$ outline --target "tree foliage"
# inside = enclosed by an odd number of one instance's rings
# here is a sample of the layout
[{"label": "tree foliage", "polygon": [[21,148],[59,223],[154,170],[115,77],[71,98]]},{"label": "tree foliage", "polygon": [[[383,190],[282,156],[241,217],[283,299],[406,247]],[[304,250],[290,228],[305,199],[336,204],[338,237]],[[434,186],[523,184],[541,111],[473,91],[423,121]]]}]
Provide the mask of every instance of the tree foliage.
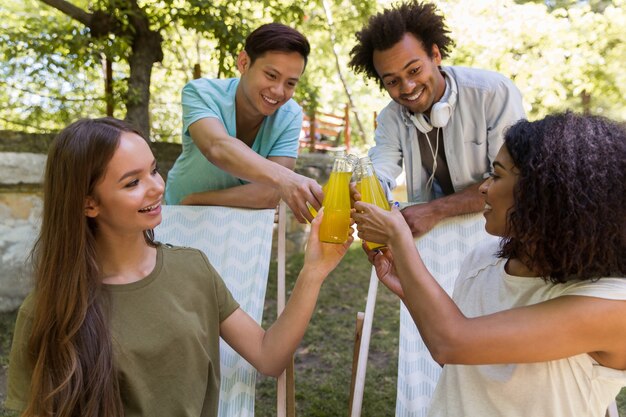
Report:
[{"label": "tree foliage", "polygon": [[553,11],[559,9],[566,9],[574,7],[578,7],[582,5],[589,6],[594,12],[598,12],[600,13],[604,12],[605,8],[611,5],[611,0],[539,0],[516,0],[516,3],[521,4],[531,3],[544,5],[549,11]]},{"label": "tree foliage", "polygon": [[[1,67],[8,91],[3,97],[11,106],[1,117],[5,127],[13,128],[26,127],[36,130],[53,130],[78,117],[104,113],[105,105],[102,63],[105,57],[113,62],[113,101],[117,104],[113,115],[127,118],[141,126],[152,125],[154,138],[168,140],[178,134],[179,92],[182,85],[191,78],[194,65],[199,65],[206,77],[235,76],[235,58],[249,32],[262,23],[278,21],[301,28],[316,25],[305,23],[309,16],[314,16],[321,3],[313,1],[302,3],[280,0],[221,0],[210,2],[198,0],[143,0],[71,0],[8,0],[1,10],[2,26]],[[314,82],[305,77],[299,98],[316,98],[322,80]],[[355,13],[365,15],[371,8],[362,6],[373,2],[362,0],[354,3],[344,2],[352,20]],[[138,39],[151,44],[140,52]],[[150,35],[138,38],[140,30]],[[141,72],[133,71],[140,65],[144,67]],[[147,117],[150,103],[152,120]],[[137,111],[145,111],[144,115],[137,115]]]},{"label": "tree foliage", "polygon": [[[306,34],[313,46],[307,69],[297,90],[296,99],[307,108],[316,107],[328,112],[340,113],[348,100],[336,68],[330,30],[321,0],[288,1],[284,0],[215,0],[3,0],[0,11],[0,97],[5,105],[0,111],[0,128],[42,131],[53,131],[81,116],[103,116],[106,111],[103,65],[105,57],[113,64],[112,97],[115,116],[137,122],[137,112],[144,111],[155,140],[178,141],[180,132],[180,88],[193,77],[194,67],[199,67],[205,77],[236,76],[235,59],[249,31],[263,23],[278,21],[294,26]],[[625,56],[626,20],[623,0],[555,0],[551,1],[519,0],[449,0],[438,2],[457,44],[447,63],[493,69],[511,77],[523,93],[529,117],[536,118],[551,112],[569,109],[602,114],[620,120],[626,120],[626,105],[623,101],[625,76],[622,68]],[[354,33],[360,29],[370,15],[384,7],[373,0],[327,0],[334,22],[335,49],[342,72],[366,131],[366,143],[371,140],[373,112],[381,109],[389,99],[376,84],[352,73],[347,66],[349,52],[355,41]],[[160,40],[145,52],[153,55],[146,58],[137,53],[138,30],[153,34],[152,41]],[[73,17],[49,4],[75,8]],[[138,80],[133,67],[141,64],[143,79]]]},{"label": "tree foliage", "polygon": [[453,63],[490,69],[501,72],[512,78],[523,94],[529,118],[537,118],[556,111],[570,110],[599,114],[620,120],[626,120],[626,106],[623,100],[624,90],[624,74],[619,68],[626,57],[626,47],[622,40],[626,37],[626,14],[623,7],[623,0],[607,2],[595,12],[589,4],[579,2],[567,8],[551,8],[540,2],[527,2],[518,5],[512,1],[499,1],[497,7],[490,1],[471,1],[463,0],[446,6],[447,20],[457,44],[450,58]]}]

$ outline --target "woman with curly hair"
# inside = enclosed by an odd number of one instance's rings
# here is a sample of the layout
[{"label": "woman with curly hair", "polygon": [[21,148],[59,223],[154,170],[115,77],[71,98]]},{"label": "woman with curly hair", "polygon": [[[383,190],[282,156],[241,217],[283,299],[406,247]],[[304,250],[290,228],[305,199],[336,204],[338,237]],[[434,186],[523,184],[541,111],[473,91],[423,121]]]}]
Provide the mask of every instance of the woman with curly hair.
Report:
[{"label": "woman with curly hair", "polygon": [[485,200],[486,231],[502,239],[488,239],[465,259],[456,282],[452,298],[439,286],[422,262],[409,229],[398,210],[387,212],[365,203],[356,202],[354,215],[361,239],[388,244],[384,252],[367,251],[380,280],[400,297],[407,307],[431,355],[444,367],[429,410],[429,416],[602,416],[626,382],[626,135],[622,127],[603,118],[564,113],[533,122],[519,121],[507,131],[504,142],[493,163],[494,173],[480,188]]},{"label": "woman with curly hair", "polygon": [[351,240],[342,245],[320,243],[318,238],[319,220],[314,220],[303,267],[285,310],[267,332],[241,309],[203,253],[195,249],[165,245],[154,241],[152,230],[160,224],[164,185],[149,145],[135,129],[118,119],[82,119],[65,128],[54,140],[49,152],[44,182],[44,206],[41,232],[34,249],[35,271],[35,288],[22,305],[18,315],[10,358],[7,407],[21,411],[23,417],[140,417],[211,417],[217,415],[220,379],[219,342],[220,337],[263,374],[279,376],[290,360],[303,335],[312,314],[322,282],[346,252]]}]

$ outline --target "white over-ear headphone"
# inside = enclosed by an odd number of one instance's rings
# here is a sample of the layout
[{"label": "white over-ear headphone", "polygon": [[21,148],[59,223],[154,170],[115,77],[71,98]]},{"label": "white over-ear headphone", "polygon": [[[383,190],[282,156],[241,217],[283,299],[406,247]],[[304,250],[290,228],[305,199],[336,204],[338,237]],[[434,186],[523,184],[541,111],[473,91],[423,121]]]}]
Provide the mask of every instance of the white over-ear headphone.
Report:
[{"label": "white over-ear headphone", "polygon": [[442,99],[433,105],[430,112],[430,118],[425,115],[420,113],[411,115],[410,119],[419,131],[426,134],[434,128],[441,128],[446,126],[451,116],[456,103],[457,95],[457,89],[455,81],[449,78],[449,83],[447,77],[444,72],[444,77],[446,80],[446,84],[450,87]]}]

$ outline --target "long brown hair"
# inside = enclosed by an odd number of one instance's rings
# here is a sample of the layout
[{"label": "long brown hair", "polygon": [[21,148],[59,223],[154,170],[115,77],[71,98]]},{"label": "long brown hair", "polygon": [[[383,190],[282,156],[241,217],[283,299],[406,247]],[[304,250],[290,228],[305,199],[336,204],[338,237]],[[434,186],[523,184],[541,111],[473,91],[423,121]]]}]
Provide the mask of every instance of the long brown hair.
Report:
[{"label": "long brown hair", "polygon": [[95,247],[95,223],[84,215],[86,197],[93,195],[94,188],[104,174],[107,166],[119,144],[121,132],[139,132],[124,122],[111,118],[83,119],[68,126],[54,140],[49,151],[44,181],[44,204],[41,230],[32,252],[34,266],[36,307],[28,350],[33,360],[33,371],[29,403],[23,416],[94,417],[118,417],[124,415],[113,359],[113,352],[105,300],[101,295],[101,285]]}]

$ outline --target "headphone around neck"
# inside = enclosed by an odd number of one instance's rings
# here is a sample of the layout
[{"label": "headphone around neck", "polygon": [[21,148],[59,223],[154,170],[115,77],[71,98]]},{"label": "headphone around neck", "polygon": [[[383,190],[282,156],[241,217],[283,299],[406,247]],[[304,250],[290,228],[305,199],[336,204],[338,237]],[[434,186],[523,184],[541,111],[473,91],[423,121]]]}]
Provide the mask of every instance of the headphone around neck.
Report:
[{"label": "headphone around neck", "polygon": [[448,79],[444,72],[444,77],[446,80],[446,85],[450,87],[448,97],[444,94],[441,101],[433,104],[430,114],[430,118],[422,113],[410,115],[413,123],[420,132],[426,134],[434,128],[442,128],[446,126],[451,116],[457,100],[457,89],[455,81],[452,79]]}]

